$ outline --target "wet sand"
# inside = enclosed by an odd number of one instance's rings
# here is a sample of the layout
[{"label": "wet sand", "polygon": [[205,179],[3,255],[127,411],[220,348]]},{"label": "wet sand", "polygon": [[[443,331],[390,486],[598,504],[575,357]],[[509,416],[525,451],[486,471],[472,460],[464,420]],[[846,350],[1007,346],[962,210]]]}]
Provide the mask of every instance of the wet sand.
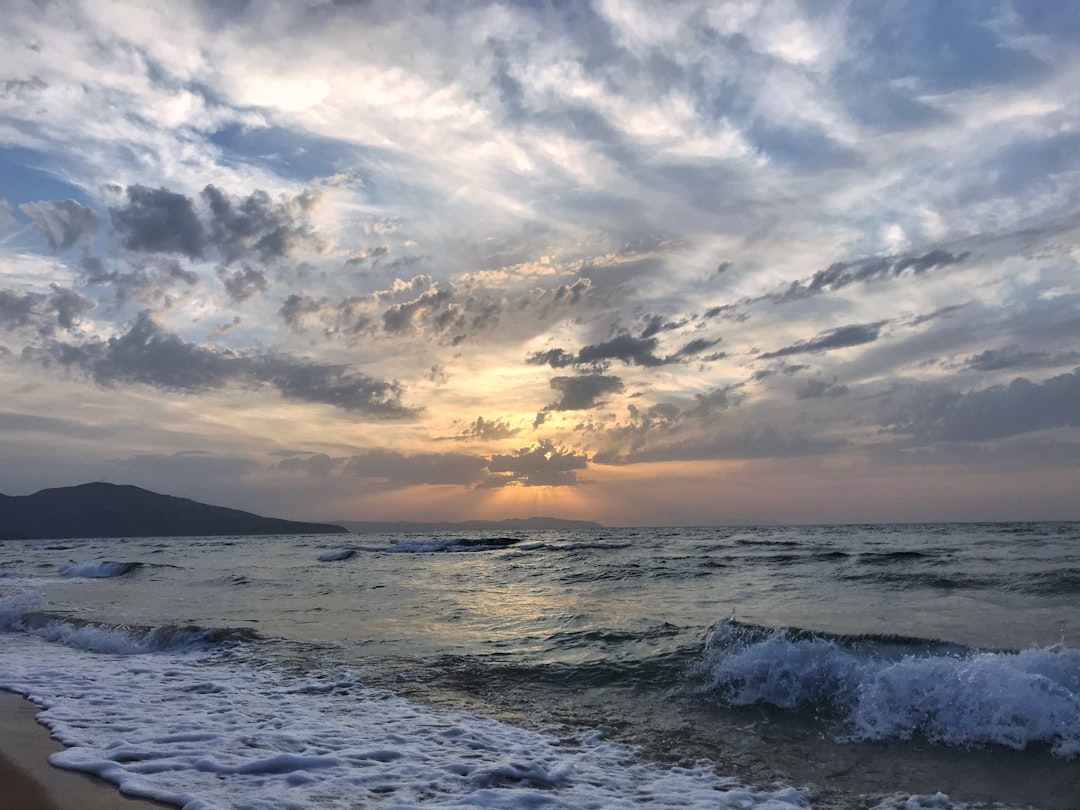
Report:
[{"label": "wet sand", "polygon": [[92,776],[58,768],[49,764],[48,757],[63,748],[35,718],[38,708],[20,696],[0,690],[0,810],[141,810],[161,809],[169,806],[149,801],[124,797],[115,785]]}]

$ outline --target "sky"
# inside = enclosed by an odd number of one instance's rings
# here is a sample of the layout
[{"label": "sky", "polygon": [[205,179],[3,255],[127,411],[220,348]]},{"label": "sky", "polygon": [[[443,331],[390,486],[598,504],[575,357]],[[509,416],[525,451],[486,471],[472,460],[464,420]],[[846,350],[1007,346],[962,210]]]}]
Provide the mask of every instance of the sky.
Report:
[{"label": "sky", "polygon": [[0,492],[10,495],[103,479],[275,516],[317,520],[468,520],[547,515],[629,525],[1080,519],[1080,5],[1062,0],[822,2],[551,0],[532,2],[139,2],[7,0],[0,41]]}]

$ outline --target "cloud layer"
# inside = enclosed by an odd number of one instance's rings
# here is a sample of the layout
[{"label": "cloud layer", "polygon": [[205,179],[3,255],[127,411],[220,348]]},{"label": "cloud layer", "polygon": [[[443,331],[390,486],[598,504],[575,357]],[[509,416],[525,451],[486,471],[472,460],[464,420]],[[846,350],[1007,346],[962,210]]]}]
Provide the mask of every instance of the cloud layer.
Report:
[{"label": "cloud layer", "polygon": [[[304,518],[500,517],[535,508],[614,523],[947,518],[1074,516],[1078,470],[1061,462],[1079,444],[1076,321],[1080,303],[1080,22],[1062,3],[943,4],[667,3],[662,14],[640,0],[545,4],[478,2],[426,6],[270,2],[254,7],[66,1],[16,4],[6,14],[0,82],[0,383],[5,384],[0,451],[16,472],[0,473],[0,493],[115,471],[218,502],[225,481],[245,508]],[[953,480],[957,499],[921,514],[916,488]],[[1024,460],[1023,490],[1007,500],[1008,458]],[[794,480],[831,481],[828,497],[805,501]],[[881,485],[856,505],[846,495],[870,481]]]}]

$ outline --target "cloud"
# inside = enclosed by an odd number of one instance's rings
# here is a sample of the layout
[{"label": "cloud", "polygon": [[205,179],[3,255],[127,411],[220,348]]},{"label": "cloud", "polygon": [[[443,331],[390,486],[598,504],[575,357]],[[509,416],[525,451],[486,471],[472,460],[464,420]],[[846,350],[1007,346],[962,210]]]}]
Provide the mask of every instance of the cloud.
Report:
[{"label": "cloud", "polygon": [[346,462],[342,475],[363,478],[371,486],[390,489],[409,486],[438,485],[474,486],[487,480],[487,462],[484,458],[458,453],[426,453],[410,454],[388,449],[370,449],[354,455]]},{"label": "cloud", "polygon": [[847,262],[838,262],[816,273],[807,281],[794,281],[787,290],[780,294],[768,296],[777,303],[785,303],[810,297],[818,294],[836,291],[852,284],[900,277],[906,273],[918,276],[931,269],[962,263],[971,255],[968,251],[957,255],[943,249],[934,249],[920,256],[912,255],[873,258]]},{"label": "cloud", "polygon": [[576,377],[555,377],[550,380],[550,387],[563,395],[544,409],[548,411],[564,411],[583,410],[596,407],[600,404],[599,399],[606,394],[623,392],[624,386],[621,379],[613,376],[595,375],[587,375]]},{"label": "cloud", "polygon": [[896,432],[907,434],[922,440],[967,441],[985,441],[1034,431],[1063,427],[1080,428],[1080,375],[1079,371],[1056,376],[1042,382],[1033,382],[1025,378],[1015,378],[1009,385],[959,393],[928,384],[904,390],[886,400],[885,426]]},{"label": "cloud", "polygon": [[51,294],[0,289],[0,327],[7,329],[34,327],[42,335],[52,334],[57,327],[67,330],[73,330],[79,317],[93,308],[93,303],[74,290],[51,284]]},{"label": "cloud", "polygon": [[138,263],[131,263],[120,260],[89,257],[82,262],[82,283],[88,286],[107,286],[112,290],[118,306],[133,302],[145,304],[166,303],[178,288],[182,292],[196,288],[201,282],[198,274],[182,266],[174,257],[157,256]]},{"label": "cloud", "polygon": [[203,258],[207,244],[207,232],[195,209],[193,201],[184,195],[163,188],[153,189],[137,184],[126,187],[127,204],[110,209],[113,227],[127,250],[138,252],[177,253],[192,259]]},{"label": "cloud", "polygon": [[213,185],[207,185],[201,193],[202,207],[189,197],[162,187],[155,189],[136,184],[126,187],[126,203],[110,209],[113,227],[125,248],[131,251],[182,255],[190,259],[217,257],[226,265],[248,255],[266,262],[284,258],[303,245],[320,250],[323,246],[307,219],[319,197],[312,192],[304,192],[289,200],[274,201],[267,192],[258,189],[245,197],[233,197]]},{"label": "cloud", "polygon": [[401,384],[373,378],[342,365],[314,363],[279,354],[248,354],[190,343],[161,326],[149,312],[141,312],[127,332],[104,340],[97,339],[81,344],[53,342],[31,353],[44,361],[84,371],[101,386],[112,387],[125,383],[139,383],[170,391],[197,393],[221,389],[231,385],[251,386],[270,385],[288,399],[332,405],[347,411],[378,418],[396,418],[416,414],[401,403]]},{"label": "cloud", "polygon": [[584,483],[577,475],[577,471],[588,467],[586,456],[559,447],[549,440],[542,440],[534,446],[522,448],[513,453],[492,455],[486,468],[494,475],[483,483],[483,487],[498,487],[514,485],[525,486],[572,486]]},{"label": "cloud", "polygon": [[[657,356],[655,351],[660,343],[652,331],[649,336],[635,337],[629,334],[621,334],[607,341],[582,347],[575,355],[559,347],[531,354],[525,362],[535,365],[548,365],[553,368],[562,368],[570,366],[589,367],[599,370],[607,368],[612,360],[618,360],[630,366],[653,367],[685,361],[716,345],[720,339],[696,339],[689,342],[677,351],[664,357]],[[646,330],[663,328],[650,319],[646,326]],[[718,359],[718,355],[705,359]]]},{"label": "cloud", "polygon": [[314,454],[298,454],[287,457],[278,462],[276,468],[288,472],[296,472],[319,478],[326,478],[336,471],[343,463],[343,459],[333,458],[324,453]]},{"label": "cloud", "polygon": [[848,393],[848,385],[839,384],[834,377],[831,381],[823,378],[816,378],[807,381],[796,393],[796,398],[800,400],[837,397]]},{"label": "cloud", "polygon": [[973,371],[987,372],[1020,367],[1034,368],[1059,366],[1080,361],[1080,352],[1069,352],[1054,354],[1044,351],[1024,351],[1018,346],[1012,345],[997,349],[987,349],[966,359],[964,367]]},{"label": "cloud", "polygon": [[98,232],[100,223],[97,214],[91,209],[72,199],[22,203],[19,209],[31,217],[34,227],[53,250],[65,250],[79,243],[87,244],[93,241]]},{"label": "cloud", "polygon": [[235,303],[241,303],[268,290],[270,285],[263,270],[245,263],[242,268],[231,273],[223,268],[219,268],[218,274],[231,301]]},{"label": "cloud", "polygon": [[470,423],[464,431],[452,438],[461,441],[479,440],[484,441],[495,441],[510,438],[520,433],[520,429],[511,427],[505,420],[499,419],[492,420],[479,416],[474,422]]},{"label": "cloud", "polygon": [[603,366],[610,360],[617,359],[629,365],[653,366],[660,365],[664,362],[653,353],[659,343],[655,337],[636,338],[628,334],[623,334],[605,342],[588,345],[580,349],[576,355],[571,355],[562,349],[554,349],[544,352],[536,352],[527,359],[530,364],[546,364],[555,369],[572,365],[594,365]]},{"label": "cloud", "polygon": [[800,341],[777,350],[759,355],[759,359],[771,359],[800,354],[823,352],[841,348],[851,347],[876,341],[885,321],[863,324],[854,324],[836,328],[820,334],[810,340]]},{"label": "cloud", "polygon": [[846,439],[816,437],[799,430],[786,430],[767,425],[758,427],[749,427],[741,432],[720,432],[687,436],[680,438],[663,437],[624,452],[612,447],[595,455],[592,460],[598,464],[624,464],[722,459],[790,458],[830,454],[847,445]]},{"label": "cloud", "polygon": [[202,197],[210,209],[208,228],[209,241],[222,253],[225,262],[229,263],[245,255],[254,254],[265,261],[286,257],[300,244],[318,245],[313,229],[305,219],[318,200],[318,194],[307,190],[289,201],[273,201],[267,191],[257,190],[246,197],[234,198],[212,185],[207,185],[202,192]]}]

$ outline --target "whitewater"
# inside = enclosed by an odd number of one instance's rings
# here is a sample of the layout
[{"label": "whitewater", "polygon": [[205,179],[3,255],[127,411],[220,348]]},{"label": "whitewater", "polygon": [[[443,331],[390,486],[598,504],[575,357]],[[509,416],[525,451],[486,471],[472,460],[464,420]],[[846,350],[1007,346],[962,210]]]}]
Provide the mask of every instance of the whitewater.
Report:
[{"label": "whitewater", "polygon": [[908,810],[967,808],[1074,810],[1080,802],[1080,523],[472,532],[456,535],[303,536],[20,541],[0,542],[0,688],[24,695],[40,707],[39,719],[68,747],[50,760],[57,766],[99,775],[125,792],[195,810],[235,808],[473,807],[480,808],[812,808]]}]

